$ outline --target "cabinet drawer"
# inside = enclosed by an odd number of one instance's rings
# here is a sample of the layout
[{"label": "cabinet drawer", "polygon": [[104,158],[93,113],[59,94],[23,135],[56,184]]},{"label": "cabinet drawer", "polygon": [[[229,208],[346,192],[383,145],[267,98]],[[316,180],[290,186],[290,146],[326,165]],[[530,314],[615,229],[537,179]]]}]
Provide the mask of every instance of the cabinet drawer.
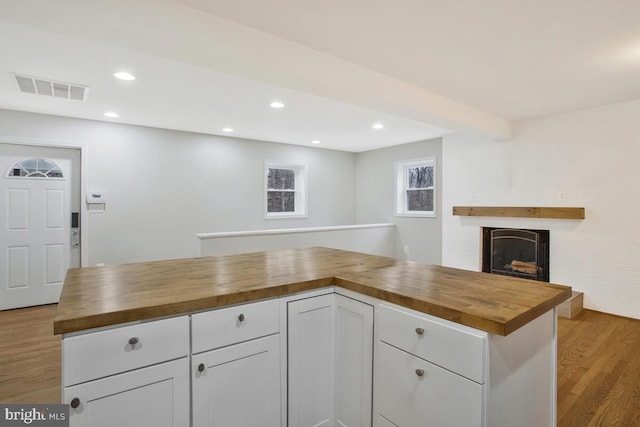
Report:
[{"label": "cabinet drawer", "polygon": [[189,349],[189,322],[187,316],[161,320],[121,327],[75,336],[63,338],[63,380],[64,386],[68,386],[130,370],[174,359],[188,355]]},{"label": "cabinet drawer", "polygon": [[374,414],[377,426],[427,426],[483,426],[483,386],[382,342],[378,341],[376,351],[376,367],[374,373],[375,388],[374,393]]},{"label": "cabinet drawer", "polygon": [[230,345],[279,332],[279,310],[280,304],[278,299],[240,305],[192,315],[192,352],[197,353]]},{"label": "cabinet drawer", "polygon": [[376,310],[376,326],[378,330],[378,339],[383,341],[479,383],[484,383],[485,358],[487,337],[486,333],[411,310],[398,308],[382,303]]}]

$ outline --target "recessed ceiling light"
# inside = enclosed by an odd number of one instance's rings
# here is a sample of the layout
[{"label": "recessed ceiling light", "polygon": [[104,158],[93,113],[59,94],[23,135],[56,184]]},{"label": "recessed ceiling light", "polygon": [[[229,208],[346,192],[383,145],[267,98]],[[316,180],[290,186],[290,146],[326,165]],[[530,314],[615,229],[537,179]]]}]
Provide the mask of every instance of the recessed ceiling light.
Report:
[{"label": "recessed ceiling light", "polygon": [[119,116],[120,115],[114,112],[106,112],[105,111],[104,116],[111,118],[118,118]]},{"label": "recessed ceiling light", "polygon": [[372,125],[372,128],[375,129],[380,130],[378,129],[383,129],[384,127],[385,126],[381,123],[376,123]]},{"label": "recessed ceiling light", "polygon": [[135,80],[135,76],[127,72],[116,72],[115,74],[114,72],[114,77],[119,78],[117,79],[129,81]]},{"label": "recessed ceiling light", "polygon": [[313,144],[320,144],[320,141],[318,140],[314,140],[310,142]]},{"label": "recessed ceiling light", "polygon": [[275,101],[270,103],[270,106],[273,108],[279,109],[284,107],[285,105],[281,102],[279,101]]},{"label": "recessed ceiling light", "polygon": [[231,133],[235,130],[234,129],[227,127],[226,127],[222,129],[223,132],[227,133]]}]

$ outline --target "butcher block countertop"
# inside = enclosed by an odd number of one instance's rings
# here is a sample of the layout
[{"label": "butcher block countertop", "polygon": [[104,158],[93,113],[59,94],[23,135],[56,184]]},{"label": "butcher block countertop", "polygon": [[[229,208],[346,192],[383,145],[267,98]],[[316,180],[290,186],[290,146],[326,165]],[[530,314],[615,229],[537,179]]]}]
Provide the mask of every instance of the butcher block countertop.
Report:
[{"label": "butcher block countertop", "polygon": [[507,335],[569,298],[571,294],[571,287],[443,267],[426,265],[384,257],[334,249],[317,247],[301,249],[286,249],[218,257],[208,257],[70,269],[67,274],[54,321],[54,334],[62,334],[135,321],[180,314],[331,286],[338,286],[498,335]]}]

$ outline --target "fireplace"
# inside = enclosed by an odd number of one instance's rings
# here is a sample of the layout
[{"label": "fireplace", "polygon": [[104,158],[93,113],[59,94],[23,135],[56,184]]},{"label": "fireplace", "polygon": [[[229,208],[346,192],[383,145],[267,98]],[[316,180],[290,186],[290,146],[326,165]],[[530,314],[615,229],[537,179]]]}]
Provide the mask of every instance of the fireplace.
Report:
[{"label": "fireplace", "polygon": [[540,281],[549,282],[549,230],[541,230],[482,227],[482,272],[518,277]]}]

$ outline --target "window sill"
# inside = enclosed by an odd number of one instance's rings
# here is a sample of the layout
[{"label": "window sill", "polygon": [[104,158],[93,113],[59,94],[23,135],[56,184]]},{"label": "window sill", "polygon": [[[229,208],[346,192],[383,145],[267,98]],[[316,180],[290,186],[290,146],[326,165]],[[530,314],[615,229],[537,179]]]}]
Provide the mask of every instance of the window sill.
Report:
[{"label": "window sill", "polygon": [[436,218],[438,214],[432,213],[427,213],[423,214],[419,213],[397,213],[396,212],[395,217],[399,217],[418,218]]},{"label": "window sill", "polygon": [[292,213],[293,214],[289,214],[265,215],[265,219],[291,219],[308,218],[308,215],[304,214],[300,214]]}]

